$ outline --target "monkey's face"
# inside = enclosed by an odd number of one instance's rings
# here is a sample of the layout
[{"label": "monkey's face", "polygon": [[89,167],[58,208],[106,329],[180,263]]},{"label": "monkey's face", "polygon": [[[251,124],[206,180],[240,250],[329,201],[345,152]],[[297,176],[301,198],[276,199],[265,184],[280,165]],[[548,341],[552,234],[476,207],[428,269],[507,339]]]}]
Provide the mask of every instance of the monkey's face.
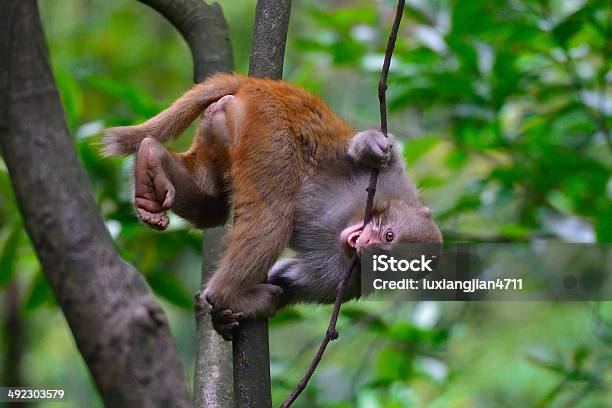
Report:
[{"label": "monkey's face", "polygon": [[431,209],[423,206],[411,206],[401,203],[392,203],[383,210],[375,211],[371,222],[364,226],[363,223],[354,224],[349,226],[342,231],[340,239],[348,253],[354,250],[359,254],[369,245],[381,244],[385,247],[390,248],[399,242],[416,242],[436,244],[442,243],[442,234],[433,220]]}]

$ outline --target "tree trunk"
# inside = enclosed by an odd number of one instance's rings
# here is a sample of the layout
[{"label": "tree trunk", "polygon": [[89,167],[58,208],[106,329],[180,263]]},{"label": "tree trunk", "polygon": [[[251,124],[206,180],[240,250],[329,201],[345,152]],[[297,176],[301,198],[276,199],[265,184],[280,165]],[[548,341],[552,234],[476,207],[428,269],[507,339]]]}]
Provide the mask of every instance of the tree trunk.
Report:
[{"label": "tree trunk", "polygon": [[185,407],[190,405],[183,370],[169,331],[165,315],[139,273],[119,257],[91,195],[86,174],[77,157],[74,144],[68,132],[54,79],[50,69],[36,0],[5,0],[0,9],[0,143],[21,213],[45,274],[65,315],[77,345],[107,406],[168,407]]}]

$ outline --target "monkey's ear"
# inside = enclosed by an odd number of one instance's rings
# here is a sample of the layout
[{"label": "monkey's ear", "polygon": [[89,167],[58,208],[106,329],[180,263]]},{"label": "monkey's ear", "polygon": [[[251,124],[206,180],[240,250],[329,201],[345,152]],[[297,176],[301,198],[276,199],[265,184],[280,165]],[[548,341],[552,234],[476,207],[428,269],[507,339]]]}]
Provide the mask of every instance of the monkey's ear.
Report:
[{"label": "monkey's ear", "polygon": [[363,231],[363,224],[359,223],[360,224],[355,224],[348,227],[343,230],[340,235],[340,239],[343,245],[347,245],[352,248],[356,248],[358,239]]},{"label": "monkey's ear", "polygon": [[358,240],[360,236],[362,231],[356,231],[348,235],[347,242],[347,244],[352,248],[356,248],[357,246],[357,240]]},{"label": "monkey's ear", "polygon": [[428,207],[423,206],[417,208],[417,212],[429,218],[431,218],[433,213],[433,211]]}]

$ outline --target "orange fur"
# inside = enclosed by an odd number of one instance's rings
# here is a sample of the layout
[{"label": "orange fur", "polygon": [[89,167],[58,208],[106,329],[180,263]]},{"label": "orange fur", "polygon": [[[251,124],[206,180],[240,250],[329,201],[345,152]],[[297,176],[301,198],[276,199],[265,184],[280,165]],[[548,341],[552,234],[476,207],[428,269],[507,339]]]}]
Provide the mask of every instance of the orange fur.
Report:
[{"label": "orange fur", "polygon": [[[292,232],[296,197],[305,180],[315,171],[319,163],[338,159],[346,155],[346,145],[355,132],[319,98],[292,84],[282,81],[249,78],[236,75],[221,74],[214,76],[193,88],[175,102],[171,107],[140,125],[108,129],[105,140],[105,155],[119,155],[135,153],[144,138],[150,137],[162,142],[178,135],[210,105],[225,95],[235,95],[225,110],[229,146],[223,143],[213,130],[200,129],[189,152],[169,156],[173,158],[163,171],[168,173],[173,184],[184,183],[184,168],[194,180],[195,187],[188,183],[183,190],[195,190],[199,184],[213,184],[212,197],[219,195],[218,190],[224,186],[232,190],[235,221],[226,238],[227,248],[219,263],[218,269],[207,285],[207,296],[215,306],[242,312],[249,316],[272,314],[276,308],[277,287],[264,284],[268,272],[287,244]],[[193,207],[194,203],[186,201],[178,207]],[[177,187],[177,202],[181,192]],[[205,224],[198,219],[196,226]],[[226,186],[220,179],[229,180]]]},{"label": "orange fur", "polygon": [[235,223],[227,235],[227,248],[221,260],[217,271],[208,284],[207,293],[215,304],[252,315],[269,315],[275,311],[276,306],[265,282],[269,270],[282,252],[291,236],[296,197],[305,178],[314,172],[319,161],[332,160],[345,154],[347,142],[354,134],[354,130],[332,112],[321,99],[294,85],[281,81],[274,81],[249,78],[234,94],[242,109],[233,112],[229,110],[228,120],[232,122],[232,114],[240,116],[238,131],[229,138],[235,142],[230,148],[232,199],[234,207]]}]

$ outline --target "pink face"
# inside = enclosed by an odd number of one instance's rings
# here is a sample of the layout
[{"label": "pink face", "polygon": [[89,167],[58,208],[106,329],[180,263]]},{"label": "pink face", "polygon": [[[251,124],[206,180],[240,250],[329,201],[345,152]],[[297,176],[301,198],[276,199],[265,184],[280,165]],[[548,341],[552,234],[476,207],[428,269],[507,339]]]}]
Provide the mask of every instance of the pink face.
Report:
[{"label": "pink face", "polygon": [[356,250],[359,255],[366,246],[373,244],[386,244],[391,245],[398,241],[411,242],[421,242],[442,243],[442,238],[441,233],[435,224],[432,219],[432,210],[426,207],[417,207],[403,213],[396,221],[387,215],[388,220],[382,221],[381,217],[375,218],[365,226],[361,223],[352,225],[344,229],[340,235],[340,239],[344,247],[348,250]]}]

